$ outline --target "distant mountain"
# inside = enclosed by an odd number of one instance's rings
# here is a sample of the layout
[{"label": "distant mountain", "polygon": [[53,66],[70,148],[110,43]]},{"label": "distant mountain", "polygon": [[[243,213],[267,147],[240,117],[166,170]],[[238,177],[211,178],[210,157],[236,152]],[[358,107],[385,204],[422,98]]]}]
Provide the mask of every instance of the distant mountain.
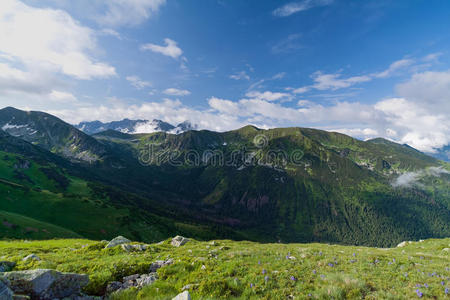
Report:
[{"label": "distant mountain", "polygon": [[450,145],[448,145],[436,150],[438,151],[437,152],[428,154],[430,155],[441,160],[445,161],[450,162]]},{"label": "distant mountain", "polygon": [[166,122],[160,120],[154,119],[152,121],[146,120],[136,120],[124,119],[120,121],[114,121],[105,123],[98,121],[86,122],[82,122],[74,126],[77,128],[90,135],[98,133],[104,131],[109,130],[113,130],[125,133],[133,134],[142,133],[165,132],[177,134],[190,130],[196,129],[196,126],[191,124],[188,120],[175,126]]},{"label": "distant mountain", "polygon": [[43,112],[31,111],[24,111],[9,107],[0,110],[0,128],[4,131],[13,136],[18,137],[26,141],[67,158],[77,161],[92,162],[99,160],[106,154],[106,148],[95,139],[54,116]]}]

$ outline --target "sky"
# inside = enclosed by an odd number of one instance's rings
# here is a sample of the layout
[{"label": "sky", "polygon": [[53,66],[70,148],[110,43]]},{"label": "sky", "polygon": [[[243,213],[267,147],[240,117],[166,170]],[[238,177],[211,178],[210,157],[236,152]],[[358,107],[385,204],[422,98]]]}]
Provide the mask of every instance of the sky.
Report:
[{"label": "sky", "polygon": [[450,143],[450,1],[426,0],[359,1],[343,0],[303,0],[297,1],[229,0],[0,0],[0,107],[13,106],[20,109],[46,111],[72,124],[84,121],[100,120],[104,122],[124,119],[158,119],[174,124],[188,120],[202,129],[221,131],[236,129],[249,124],[262,128],[301,126],[336,131],[362,139],[381,137],[410,145],[422,151],[431,152]]}]

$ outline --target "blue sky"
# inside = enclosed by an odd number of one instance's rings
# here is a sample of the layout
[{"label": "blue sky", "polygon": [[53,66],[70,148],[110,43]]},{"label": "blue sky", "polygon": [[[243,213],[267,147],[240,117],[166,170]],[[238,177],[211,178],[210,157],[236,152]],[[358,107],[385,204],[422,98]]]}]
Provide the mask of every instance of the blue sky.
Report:
[{"label": "blue sky", "polygon": [[338,131],[363,139],[380,136],[402,143],[407,143],[421,150],[430,151],[450,143],[450,73],[449,69],[450,23],[450,1],[380,1],[306,0],[295,1],[185,0],[78,0],[2,0],[0,4],[0,105],[50,112],[71,123],[94,120],[109,121],[125,118],[160,119],[174,124],[188,119],[200,129],[227,130],[251,124],[264,128],[287,126],[312,127]]}]

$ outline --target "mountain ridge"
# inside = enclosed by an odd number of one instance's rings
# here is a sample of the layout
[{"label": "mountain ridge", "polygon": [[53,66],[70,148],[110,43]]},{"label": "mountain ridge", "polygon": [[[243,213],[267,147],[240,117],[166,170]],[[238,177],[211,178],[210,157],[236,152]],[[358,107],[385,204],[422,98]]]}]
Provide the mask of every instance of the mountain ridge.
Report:
[{"label": "mountain ridge", "polygon": [[[22,153],[20,160],[28,159],[32,165],[40,165],[44,159],[35,159],[31,153],[38,151],[72,164],[73,167],[66,168],[56,162],[35,174],[25,171],[16,176],[12,167],[20,161],[4,161],[5,169],[10,175],[6,181],[36,189],[41,177],[50,176],[70,189],[74,182],[85,182],[90,195],[98,202],[107,207],[125,208],[131,212],[117,228],[134,228],[129,237],[147,241],[181,232],[199,238],[218,236],[223,238],[246,239],[257,241],[314,241],[364,245],[388,246],[403,240],[450,236],[450,166],[410,147],[385,140],[361,141],[340,133],[299,127],[266,129],[246,126],[237,130],[222,132],[192,130],[177,134],[162,132],[130,134],[109,130],[88,136],[96,142],[83,144],[87,147],[101,145],[104,152],[100,159],[87,164],[79,160],[74,160],[44,143],[31,144],[24,141],[34,151]],[[28,134],[14,136],[4,133],[5,139],[0,139],[0,150],[4,149],[4,157],[15,155],[14,143],[30,138]],[[98,238],[99,234],[87,233],[86,228],[77,231],[77,225],[57,222],[57,225],[87,237]],[[51,130],[53,139],[44,140],[58,144],[67,137],[64,130]],[[140,222],[154,228],[154,234],[136,231]],[[0,187],[21,195],[14,185],[4,185]],[[44,222],[50,220],[31,213],[25,216]],[[62,190],[62,200],[72,203],[69,193]],[[30,112],[28,122],[4,124],[31,124],[36,117]],[[54,119],[47,117],[49,124],[41,124],[40,128],[50,128]],[[69,176],[64,174],[73,170],[78,172]],[[18,112],[11,111],[7,121]],[[31,201],[17,197],[16,202]],[[74,127],[70,133],[81,134]],[[103,214],[101,206],[96,213]],[[10,213],[27,213],[22,210]]]}]

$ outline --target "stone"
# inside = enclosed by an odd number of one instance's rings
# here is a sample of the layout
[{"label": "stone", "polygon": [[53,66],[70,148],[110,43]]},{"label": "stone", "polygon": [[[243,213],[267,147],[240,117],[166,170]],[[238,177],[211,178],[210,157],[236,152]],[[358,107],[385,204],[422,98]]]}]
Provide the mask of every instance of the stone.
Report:
[{"label": "stone", "polygon": [[172,298],[172,300],[191,300],[191,299],[190,295],[188,291],[185,291]]},{"label": "stone", "polygon": [[145,251],[147,249],[147,245],[137,244],[121,244],[122,249],[127,252],[138,251]]},{"label": "stone", "polygon": [[23,257],[23,261],[27,261],[32,260],[39,261],[41,260],[40,257],[34,254],[31,254],[29,255],[24,258]]},{"label": "stone", "polygon": [[441,251],[449,252],[450,250],[450,248],[445,248]]},{"label": "stone", "polygon": [[160,268],[164,266],[173,264],[173,259],[169,259],[165,261],[159,260],[152,263],[149,269],[150,274],[151,273],[155,272]]},{"label": "stone", "polygon": [[13,292],[10,288],[9,285],[9,281],[5,279],[0,277],[0,299],[5,300],[12,300],[13,298]]},{"label": "stone", "polygon": [[122,236],[118,236],[110,241],[105,247],[106,248],[110,248],[123,244],[131,243],[131,241],[126,238]]},{"label": "stone", "polygon": [[193,289],[199,286],[199,284],[189,284],[185,285],[182,289],[182,291]]},{"label": "stone", "polygon": [[122,283],[117,281],[113,281],[113,282],[108,283],[106,290],[106,293],[107,295],[112,294],[112,293],[122,289],[123,288],[123,284]]},{"label": "stone", "polygon": [[71,273],[62,273],[54,270],[44,269],[34,269],[36,270],[16,271],[3,273],[3,275],[10,283],[11,290],[15,293],[29,295],[33,298],[45,300],[49,299],[69,297],[70,296],[79,294],[81,289],[89,283],[89,277],[86,275]]},{"label": "stone", "polygon": [[185,244],[189,241],[189,239],[181,236],[177,236],[173,238],[171,242],[171,246],[172,245],[176,247],[179,247]]},{"label": "stone", "polygon": [[399,248],[407,246],[408,242],[406,241],[404,241],[400,243],[396,246]]},{"label": "stone", "polygon": [[15,266],[16,264],[15,262],[5,261],[0,261],[0,272],[8,272],[12,270]]},{"label": "stone", "polygon": [[156,273],[152,273],[148,274],[144,274],[142,275],[136,280],[137,286],[141,288],[149,285],[153,284],[158,278]]}]

